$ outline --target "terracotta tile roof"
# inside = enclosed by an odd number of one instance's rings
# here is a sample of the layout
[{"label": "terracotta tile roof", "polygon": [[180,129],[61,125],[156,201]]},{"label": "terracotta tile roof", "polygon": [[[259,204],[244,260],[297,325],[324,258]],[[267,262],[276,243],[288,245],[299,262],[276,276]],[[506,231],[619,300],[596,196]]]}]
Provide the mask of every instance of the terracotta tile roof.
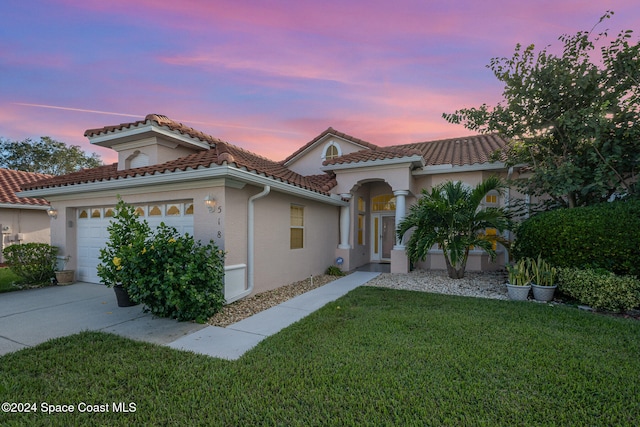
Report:
[{"label": "terracotta tile roof", "polygon": [[496,134],[487,134],[458,138],[446,139],[426,142],[406,144],[395,146],[396,148],[409,149],[415,149],[421,152],[425,160],[426,166],[440,165],[445,164],[451,164],[455,166],[470,165],[489,162],[491,154],[507,145],[507,141]]},{"label": "terracotta tile roof", "polygon": [[202,151],[167,162],[160,164],[123,170],[117,170],[117,163],[92,169],[83,170],[69,174],[50,178],[46,181],[36,182],[29,185],[27,189],[38,189],[74,185],[92,182],[99,182],[138,176],[160,174],[191,169],[206,168],[224,164],[231,165],[244,170],[316,192],[328,195],[329,190],[337,184],[333,175],[305,177],[287,168],[280,162],[273,161],[216,138],[192,131],[180,124],[171,121],[164,116],[148,115],[145,121],[140,121],[128,124],[124,124],[86,131],[85,136],[93,136],[112,131],[135,127],[145,123],[149,120],[156,121],[156,117],[162,120],[158,124],[196,137],[204,141],[210,142],[211,149]]},{"label": "terracotta tile roof", "polygon": [[166,128],[171,131],[175,131],[206,142],[212,145],[222,141],[218,139],[178,122],[173,121],[166,116],[158,114],[148,114],[144,120],[99,128],[86,130],[84,134],[85,137],[91,137],[127,129],[131,129],[148,124],[148,122],[155,122],[156,125]]},{"label": "terracotta tile roof", "polygon": [[326,166],[328,165],[354,163],[388,159],[417,156],[422,156],[422,152],[416,149],[396,147],[392,146],[393,147],[384,147],[366,150],[362,150],[344,155],[330,160],[325,160],[322,164]]},{"label": "terracotta tile roof", "polygon": [[24,197],[18,197],[15,193],[21,191],[21,186],[38,181],[52,179],[51,175],[4,169],[0,168],[0,203],[5,204],[44,206],[50,205],[45,199]]},{"label": "terracotta tile roof", "polygon": [[287,168],[286,163],[329,134],[351,141],[366,148],[325,162],[325,165],[363,162],[415,156],[422,156],[427,166],[440,164],[469,165],[488,162],[491,154],[506,145],[506,141],[496,135],[484,135],[383,147],[374,145],[329,128],[283,161],[276,162],[173,121],[162,115],[151,114],[141,121],[87,130],[84,135],[90,137],[153,123],[173,131],[182,133],[209,143],[210,148],[166,163],[118,171],[115,164],[84,170],[61,176],[48,177],[43,181],[23,183],[22,189],[38,189],[76,185],[91,182],[99,182],[138,176],[160,174],[191,169],[206,168],[222,165],[230,165],[243,170],[323,194],[327,194],[337,183],[334,174],[303,176]]},{"label": "terracotta tile roof", "polygon": [[330,127],[303,146],[285,159],[286,160],[281,161],[282,164],[286,164],[293,159],[302,153],[317,142],[323,138],[328,135],[333,135],[370,149],[377,149],[378,146],[354,137],[336,130]]}]

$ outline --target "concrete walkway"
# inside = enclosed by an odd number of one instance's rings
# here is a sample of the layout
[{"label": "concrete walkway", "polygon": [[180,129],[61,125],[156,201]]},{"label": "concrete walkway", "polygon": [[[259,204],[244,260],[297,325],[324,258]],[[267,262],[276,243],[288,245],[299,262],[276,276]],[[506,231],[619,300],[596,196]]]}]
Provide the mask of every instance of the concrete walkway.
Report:
[{"label": "concrete walkway", "polygon": [[160,318],[142,312],[142,306],[118,308],[113,290],[102,285],[79,283],[67,286],[58,286],[0,294],[0,355],[37,345],[54,338],[70,335],[87,330],[109,332],[133,339],[166,345],[175,348],[232,360],[236,359],[264,339],[377,276],[376,272],[356,272],[224,328]]}]

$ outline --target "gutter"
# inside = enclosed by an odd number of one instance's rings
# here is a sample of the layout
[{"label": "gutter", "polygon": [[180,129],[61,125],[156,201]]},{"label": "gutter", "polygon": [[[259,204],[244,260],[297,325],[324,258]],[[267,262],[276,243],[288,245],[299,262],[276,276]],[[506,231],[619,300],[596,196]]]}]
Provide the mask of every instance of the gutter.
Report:
[{"label": "gutter", "polygon": [[233,297],[232,300],[227,301],[227,303],[241,299],[251,294],[254,288],[254,278],[255,274],[254,269],[254,248],[255,244],[254,233],[255,226],[254,219],[254,202],[259,199],[265,197],[270,193],[271,189],[270,185],[265,185],[263,191],[250,197],[248,200],[248,212],[247,235],[247,289],[243,292]]},{"label": "gutter", "polygon": [[209,168],[188,169],[183,171],[169,172],[159,172],[138,176],[77,184],[28,190],[15,193],[20,197],[40,197],[44,198],[90,192],[94,194],[99,191],[116,191],[122,189],[130,189],[136,187],[153,186],[181,182],[204,180],[209,180],[213,178],[231,178],[243,182],[255,185],[260,185],[272,187],[278,191],[304,198],[338,206],[348,205],[336,194],[328,195],[293,185],[280,180],[226,165]]},{"label": "gutter", "polygon": [[47,210],[51,207],[48,205],[26,205],[20,204],[4,203],[0,203],[0,208],[13,209],[34,210]]}]

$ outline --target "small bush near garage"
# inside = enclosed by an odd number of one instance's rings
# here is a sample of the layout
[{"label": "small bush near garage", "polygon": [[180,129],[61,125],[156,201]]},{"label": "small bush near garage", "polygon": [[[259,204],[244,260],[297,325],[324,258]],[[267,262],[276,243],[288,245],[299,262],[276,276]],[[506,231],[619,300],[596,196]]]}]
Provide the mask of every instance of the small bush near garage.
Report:
[{"label": "small bush near garage", "polygon": [[148,310],[155,315],[183,320],[193,320],[203,323],[221,309],[224,303],[224,269],[223,254],[212,241],[207,246],[195,241],[191,235],[180,235],[176,229],[162,223],[154,233],[152,238],[146,241],[144,246],[131,247],[136,252],[127,257],[127,267],[138,273],[136,279],[129,285],[129,293],[135,300],[145,304]]},{"label": "small bush near garage", "polygon": [[50,284],[53,277],[56,264],[56,256],[58,252],[58,248],[45,243],[27,243],[25,244],[16,244],[6,247],[3,252],[7,266],[17,275],[24,279],[24,282],[31,285],[41,285]]},{"label": "small bush near garage", "polygon": [[624,311],[640,307],[640,279],[630,275],[619,276],[605,270],[588,269],[562,268],[559,273],[559,288],[562,292],[595,309],[614,311]]},{"label": "small bush near garage", "polygon": [[212,242],[206,245],[194,240],[193,235],[180,235],[176,228],[162,223],[155,231],[151,231],[146,221],[135,214],[134,208],[120,200],[117,205],[112,224],[109,228],[110,236],[106,249],[101,251],[101,264],[98,268],[98,275],[107,283],[122,283],[132,300],[144,304],[146,310],[158,316],[173,318],[183,321],[193,320],[202,323],[219,311],[224,303],[224,253]]},{"label": "small bush near garage", "polygon": [[513,252],[515,258],[530,257],[536,258],[540,254],[550,263],[559,267],[588,268],[601,268],[622,275],[640,275],[640,264],[637,260],[640,243],[640,201],[630,200],[569,209],[560,209],[538,214],[524,221],[517,229]]}]

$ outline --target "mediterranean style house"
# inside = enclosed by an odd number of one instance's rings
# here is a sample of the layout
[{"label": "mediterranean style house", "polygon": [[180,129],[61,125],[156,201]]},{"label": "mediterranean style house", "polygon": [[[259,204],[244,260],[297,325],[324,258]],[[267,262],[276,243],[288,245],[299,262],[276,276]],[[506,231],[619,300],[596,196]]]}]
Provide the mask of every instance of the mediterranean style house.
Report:
[{"label": "mediterranean style house", "polygon": [[[345,272],[370,263],[390,263],[390,272],[407,272],[410,268],[403,242],[396,237],[395,229],[422,191],[447,180],[461,181],[473,186],[492,174],[506,177],[517,172],[507,169],[503,163],[489,161],[493,152],[505,146],[506,142],[496,135],[484,135],[384,147],[378,146],[329,128],[282,161],[273,161],[159,115],[150,113],[144,120],[87,130],[85,134],[92,144],[113,149],[119,154],[117,163],[23,185],[21,196],[45,198],[57,212],[51,223],[51,244],[60,247],[60,255],[72,255],[68,268],[76,270],[78,280],[99,283],[96,270],[100,250],[108,237],[106,229],[118,197],[135,206],[139,214],[153,226],[162,221],[204,242],[212,240],[225,252],[225,293],[228,302],[321,273],[330,265],[339,265]],[[472,251],[467,268],[471,270],[499,269],[506,261],[506,252],[498,247],[499,257],[494,263],[482,251]],[[415,267],[427,269],[445,269],[442,253],[435,246],[426,261]],[[494,206],[506,205],[517,194],[512,190],[504,195],[490,194],[483,203]]]},{"label": "mediterranean style house", "polygon": [[0,244],[0,263],[4,263],[3,249],[10,245],[20,243],[50,243],[50,222],[47,213],[50,204],[43,198],[17,197],[16,193],[20,191],[21,185],[25,185],[50,178],[49,175],[4,169],[0,167],[0,229],[1,233]]}]

